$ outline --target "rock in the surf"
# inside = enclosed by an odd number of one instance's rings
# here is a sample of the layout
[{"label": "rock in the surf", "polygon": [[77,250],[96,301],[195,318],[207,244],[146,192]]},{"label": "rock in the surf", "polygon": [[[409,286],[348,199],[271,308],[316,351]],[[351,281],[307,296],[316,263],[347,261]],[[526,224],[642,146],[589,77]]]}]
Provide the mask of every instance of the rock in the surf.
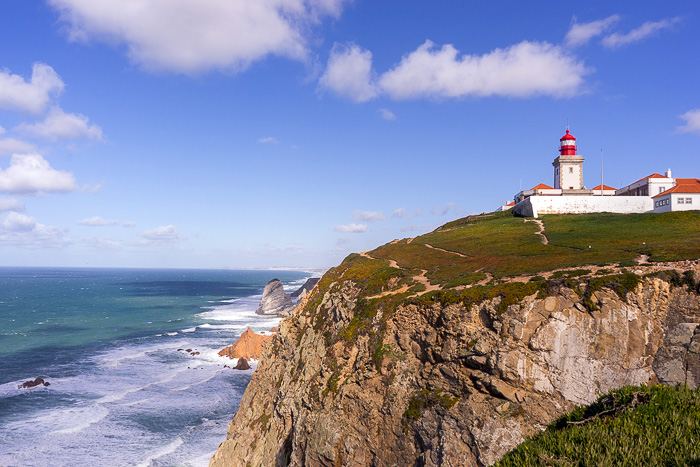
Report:
[{"label": "rock in the surf", "polygon": [[50,383],[46,381],[42,378],[40,377],[35,378],[37,379],[26,381],[19,386],[17,387],[21,389],[24,388],[30,388],[35,387],[41,385],[46,387],[51,385],[50,384]]},{"label": "rock in the surf", "polygon": [[280,315],[287,316],[294,306],[290,295],[285,293],[282,283],[279,279],[272,279],[265,286],[260,304],[256,311],[256,314],[268,316],[276,316]]},{"label": "rock in the surf", "polygon": [[237,364],[234,368],[234,369],[239,370],[247,370],[251,368],[246,359],[242,357],[240,359],[239,357]]},{"label": "rock in the surf", "polygon": [[258,360],[267,344],[273,337],[254,333],[249,327],[233,345],[225,348],[218,353],[218,355],[227,357],[231,359],[240,358],[244,358],[248,360],[253,359]]}]

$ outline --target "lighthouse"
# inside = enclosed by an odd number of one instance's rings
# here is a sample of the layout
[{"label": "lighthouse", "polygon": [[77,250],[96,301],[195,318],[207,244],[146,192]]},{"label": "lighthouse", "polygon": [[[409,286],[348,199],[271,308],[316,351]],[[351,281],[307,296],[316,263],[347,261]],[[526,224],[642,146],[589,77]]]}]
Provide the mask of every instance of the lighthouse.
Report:
[{"label": "lighthouse", "polygon": [[567,127],[566,134],[560,139],[559,156],[553,161],[554,171],[554,189],[562,189],[564,193],[569,190],[583,190],[583,174],[582,165],[584,160],[583,156],[577,154],[576,140]]}]

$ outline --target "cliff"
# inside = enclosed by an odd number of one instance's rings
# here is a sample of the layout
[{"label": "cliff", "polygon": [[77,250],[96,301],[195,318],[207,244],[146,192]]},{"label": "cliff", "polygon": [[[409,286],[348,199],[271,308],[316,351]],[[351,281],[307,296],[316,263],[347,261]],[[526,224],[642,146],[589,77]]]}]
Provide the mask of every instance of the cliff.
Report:
[{"label": "cliff", "polygon": [[[657,242],[647,229],[620,233],[614,247],[601,251],[599,219],[584,219],[569,237],[557,237],[557,231],[572,231],[564,218],[545,219],[542,225],[498,215],[490,219],[467,219],[422,237],[393,242],[363,255],[351,255],[339,267],[330,270],[281,325],[279,333],[267,347],[223,442],[210,462],[212,466],[261,465],[435,465],[474,466],[491,465],[512,448],[576,405],[593,402],[599,394],[626,384],[659,383],[700,385],[700,301],[696,277],[700,277],[700,263],[679,258],[700,258],[700,240],[695,217],[686,227],[684,248],[668,248],[668,242]],[[565,242],[591,243],[590,248],[575,248]],[[484,244],[496,246],[485,252]],[[658,225],[658,216],[648,221]]]},{"label": "cliff", "polygon": [[254,333],[249,326],[235,342],[231,345],[221,350],[218,355],[227,357],[231,359],[236,359],[245,358],[246,360],[255,359],[260,359],[264,349],[273,336],[268,336]]}]

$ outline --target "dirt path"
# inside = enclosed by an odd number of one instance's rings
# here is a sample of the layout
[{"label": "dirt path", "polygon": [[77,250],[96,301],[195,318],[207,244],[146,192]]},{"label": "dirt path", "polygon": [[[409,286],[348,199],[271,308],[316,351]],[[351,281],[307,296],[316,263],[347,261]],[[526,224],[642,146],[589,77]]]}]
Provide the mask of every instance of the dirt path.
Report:
[{"label": "dirt path", "polygon": [[441,248],[435,247],[429,244],[424,244],[424,246],[425,246],[432,249],[446,253],[456,255],[465,258],[469,258],[469,256],[453,251],[447,250]]},{"label": "dirt path", "polygon": [[533,222],[539,225],[540,229],[536,234],[540,236],[541,237],[541,241],[543,245],[548,245],[549,242],[548,239],[544,233],[545,228],[543,223],[542,220],[538,219],[524,219],[524,222]]}]

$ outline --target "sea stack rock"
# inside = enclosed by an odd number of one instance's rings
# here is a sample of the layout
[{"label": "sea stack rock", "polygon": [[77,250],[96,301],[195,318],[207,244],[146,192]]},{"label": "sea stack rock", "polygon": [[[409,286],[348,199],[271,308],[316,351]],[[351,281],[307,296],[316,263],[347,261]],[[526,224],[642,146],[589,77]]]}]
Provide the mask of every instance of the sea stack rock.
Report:
[{"label": "sea stack rock", "polygon": [[297,298],[302,299],[316,284],[320,278],[309,278],[302,286],[291,294],[291,298]]},{"label": "sea stack rock", "polygon": [[252,359],[259,360],[262,353],[266,345],[274,336],[267,336],[254,333],[249,327],[233,345],[225,348],[218,353],[218,355],[228,357],[231,359],[239,358],[244,358],[248,360]]},{"label": "sea stack rock", "polygon": [[234,369],[239,370],[247,370],[251,368],[246,359],[242,357],[238,360],[236,367],[235,365]]},{"label": "sea stack rock", "polygon": [[260,304],[255,313],[259,315],[272,316],[288,316],[289,312],[293,309],[293,304],[290,296],[284,292],[283,286],[280,280],[275,278],[268,282],[265,286]]}]

